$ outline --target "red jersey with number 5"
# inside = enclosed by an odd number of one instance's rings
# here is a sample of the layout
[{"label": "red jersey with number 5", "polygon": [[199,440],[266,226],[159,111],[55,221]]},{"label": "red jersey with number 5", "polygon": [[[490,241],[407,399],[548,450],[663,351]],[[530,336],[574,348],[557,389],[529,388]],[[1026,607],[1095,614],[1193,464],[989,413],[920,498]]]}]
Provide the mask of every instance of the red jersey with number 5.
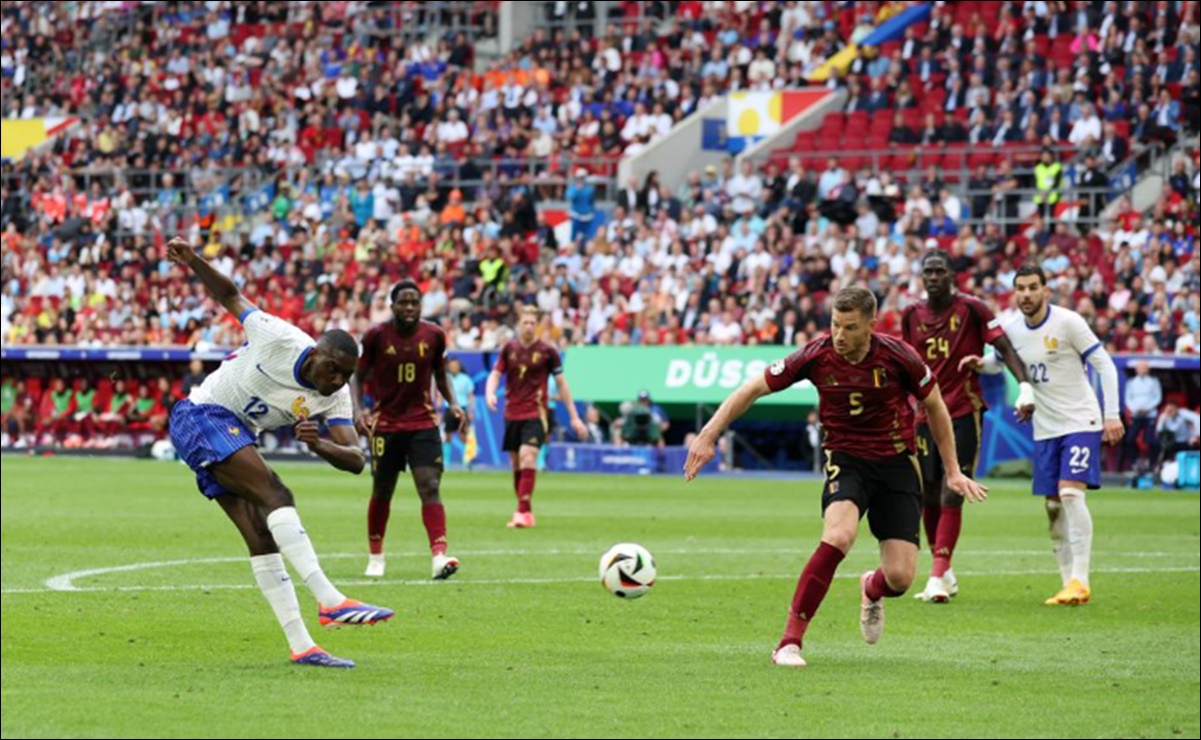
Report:
[{"label": "red jersey with number 5", "polygon": [[812,382],[818,389],[820,420],[823,428],[825,449],[869,460],[880,460],[914,452],[914,413],[910,397],[924,401],[938,385],[933,373],[911,347],[894,338],[874,334],[868,353],[860,363],[852,364],[837,354],[830,336],[825,334],[788,357],[770,366],[765,373],[766,384],[775,393],[805,380]]},{"label": "red jersey with number 5", "polygon": [[399,332],[393,322],[372,327],[364,338],[358,369],[369,377],[368,383],[378,416],[375,433],[389,433],[418,431],[437,427],[437,415],[432,397],[434,370],[443,368],[447,347],[445,334],[439,326],[422,320],[410,336]]},{"label": "red jersey with number 5", "polygon": [[[907,307],[902,316],[902,334],[905,342],[915,349],[934,371],[951,417],[957,419],[986,409],[978,374],[970,370],[960,371],[959,366],[963,359],[969,356],[983,356],[986,345],[995,342],[1005,334],[1001,322],[983,302],[969,296],[955,295],[949,309],[941,314],[933,311],[926,301]],[[925,423],[927,419],[924,408],[918,407],[917,416],[918,423]]]},{"label": "red jersey with number 5", "polygon": [[506,400],[504,416],[506,421],[545,420],[549,418],[548,393],[548,380],[551,375],[560,375],[563,371],[562,360],[556,348],[539,339],[528,347],[513,339],[503,347],[494,369],[506,377]]}]

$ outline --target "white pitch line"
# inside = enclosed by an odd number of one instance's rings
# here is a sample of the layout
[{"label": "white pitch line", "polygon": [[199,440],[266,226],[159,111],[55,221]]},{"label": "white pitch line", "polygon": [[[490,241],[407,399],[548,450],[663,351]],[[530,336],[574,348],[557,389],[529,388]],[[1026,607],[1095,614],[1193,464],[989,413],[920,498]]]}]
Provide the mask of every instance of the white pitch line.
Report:
[{"label": "white pitch line", "polygon": [[[7,589],[0,591],[0,595],[11,595],[57,593],[120,593],[245,590],[257,589],[257,585],[246,584],[194,584],[151,586],[81,587],[73,586],[67,590],[39,589]],[[564,585],[596,582],[597,578],[571,577],[565,578],[484,579],[480,580],[462,579],[454,581],[453,585],[498,586],[521,585]],[[671,575],[659,577],[660,581],[676,582],[697,581],[715,581],[792,580],[798,576],[794,573],[784,574],[746,574]],[[1119,568],[1094,569],[1093,573],[1106,574],[1201,573],[1201,566],[1159,568]],[[339,582],[339,586],[354,587],[393,586],[438,586],[442,584],[431,580],[359,580]],[[956,574],[962,577],[1018,577],[1055,575],[1057,571],[1031,569],[1004,571],[967,571]],[[240,562],[244,559],[215,559],[141,564],[147,566],[158,566],[223,562]],[[855,573],[836,576],[841,579],[855,579],[861,577]],[[132,570],[129,565],[121,570]]]}]

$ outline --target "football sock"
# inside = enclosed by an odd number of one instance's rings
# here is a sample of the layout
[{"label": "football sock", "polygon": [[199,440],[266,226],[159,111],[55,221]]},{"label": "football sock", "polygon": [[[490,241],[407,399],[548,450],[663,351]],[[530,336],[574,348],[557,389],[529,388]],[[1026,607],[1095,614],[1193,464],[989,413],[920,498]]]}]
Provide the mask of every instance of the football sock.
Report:
[{"label": "football sock", "polygon": [[937,538],[937,534],[941,516],[941,507],[925,505],[923,508],[923,518],[927,543],[932,552],[935,548]]},{"label": "football sock", "polygon": [[447,549],[446,524],[445,510],[442,503],[423,505],[422,510],[422,518],[430,544],[432,554],[436,556],[445,554]]},{"label": "football sock", "polygon": [[960,535],[962,519],[963,508],[951,507],[944,507],[940,516],[934,548],[934,557],[931,575],[940,578],[950,569],[953,553]]},{"label": "football sock", "polygon": [[1047,504],[1047,511],[1050,522],[1050,534],[1061,577],[1061,584],[1065,586],[1072,576],[1073,564],[1073,554],[1069,543],[1067,518],[1060,501],[1048,499]]},{"label": "football sock", "polygon": [[370,554],[381,555],[384,551],[384,542],[387,526],[390,516],[391,499],[381,499],[373,496],[369,501],[368,510],[368,522],[369,548]]},{"label": "football sock", "polygon": [[845,557],[843,552],[823,541],[807,563],[798,581],[791,606],[784,634],[778,645],[778,649],[791,644],[801,647],[804,636],[810,623],[824,599],[837,569]]},{"label": "football sock", "polygon": [[523,513],[528,513],[532,511],[531,502],[535,487],[536,471],[532,469],[522,469],[520,473],[517,493],[518,497],[518,512]]},{"label": "football sock", "polygon": [[323,608],[334,608],[347,600],[345,596],[333,586],[321,569],[314,549],[294,507],[284,507],[271,512],[267,517],[267,525],[281,552]]},{"label": "football sock", "polygon": [[1072,558],[1070,577],[1080,581],[1086,588],[1090,587],[1091,551],[1093,535],[1093,521],[1086,502],[1086,495],[1083,490],[1066,488],[1060,491],[1061,502],[1066,520],[1068,540]]},{"label": "football sock", "polygon": [[273,610],[283,630],[292,653],[301,654],[316,646],[303,621],[292,581],[286,570],[283,559],[278,553],[254,557],[250,559],[255,579],[261,591]]},{"label": "football sock", "polygon": [[875,571],[867,583],[866,592],[867,598],[871,601],[878,601],[884,598],[895,598],[903,595],[906,591],[893,589],[888,583],[882,568]]}]

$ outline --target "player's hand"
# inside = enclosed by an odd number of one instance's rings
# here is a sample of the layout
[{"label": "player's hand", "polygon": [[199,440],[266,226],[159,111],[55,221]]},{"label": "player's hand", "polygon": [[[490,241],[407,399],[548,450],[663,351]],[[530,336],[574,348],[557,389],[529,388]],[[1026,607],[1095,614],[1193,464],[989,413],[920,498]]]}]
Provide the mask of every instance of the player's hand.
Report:
[{"label": "player's hand", "polygon": [[460,406],[453,405],[449,407],[448,412],[455,420],[455,424],[454,431],[460,433],[464,432],[467,427],[467,415]]},{"label": "player's hand", "polygon": [[973,372],[980,373],[983,366],[983,358],[980,356],[971,355],[962,359],[959,365],[959,371],[962,372],[969,370]]},{"label": "player's hand", "polygon": [[361,412],[356,422],[356,431],[363,436],[370,437],[374,435],[374,430],[378,421],[378,414],[372,411],[366,410]]},{"label": "player's hand", "polygon": [[947,477],[946,485],[948,489],[970,502],[975,503],[979,503],[985,501],[987,497],[988,488],[960,473],[956,473]]},{"label": "player's hand", "polygon": [[181,237],[176,236],[167,245],[167,256],[173,262],[180,265],[187,266],[195,255],[193,247],[185,240]]},{"label": "player's hand", "polygon": [[576,418],[571,421],[571,426],[577,437],[580,441],[584,442],[588,440],[589,436],[588,427],[578,418]]},{"label": "player's hand", "polygon": [[1104,444],[1111,446],[1116,446],[1122,443],[1125,437],[1125,427],[1122,421],[1117,419],[1107,419],[1104,424],[1103,439]]},{"label": "player's hand", "polygon": [[497,412],[498,408],[498,400],[496,394],[487,394],[486,399],[486,403],[489,410],[493,412]]},{"label": "player's hand", "polygon": [[295,426],[294,431],[297,440],[305,444],[311,449],[320,444],[319,425],[315,422],[311,421],[306,418],[302,417]]},{"label": "player's hand", "polygon": [[1035,411],[1035,399],[1033,386],[1029,383],[1021,383],[1018,397],[1015,404],[1015,415],[1020,423],[1026,423],[1030,421]]},{"label": "player's hand", "polygon": [[696,437],[690,447],[684,470],[685,480],[690,482],[695,479],[702,469],[710,463],[716,456],[716,442],[702,433]]}]

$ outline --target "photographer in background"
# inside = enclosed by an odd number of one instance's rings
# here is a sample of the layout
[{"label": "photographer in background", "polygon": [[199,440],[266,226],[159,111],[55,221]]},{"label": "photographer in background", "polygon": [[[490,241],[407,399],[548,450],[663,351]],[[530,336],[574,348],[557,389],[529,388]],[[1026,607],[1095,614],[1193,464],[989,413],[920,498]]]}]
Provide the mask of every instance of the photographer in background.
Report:
[{"label": "photographer in background", "polygon": [[670,427],[670,423],[662,409],[653,403],[648,391],[643,390],[639,394],[636,404],[623,404],[621,419],[615,422],[613,432],[615,443],[633,446],[652,446],[661,447],[665,446],[664,435]]}]

